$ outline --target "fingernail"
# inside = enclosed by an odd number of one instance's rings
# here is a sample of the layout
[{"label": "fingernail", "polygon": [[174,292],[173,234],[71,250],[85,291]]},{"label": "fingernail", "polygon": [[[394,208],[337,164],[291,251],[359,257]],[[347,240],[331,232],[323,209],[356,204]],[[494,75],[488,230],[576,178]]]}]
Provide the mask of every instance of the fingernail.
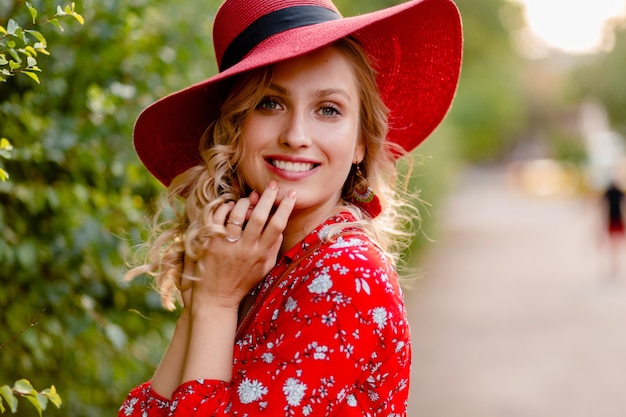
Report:
[{"label": "fingernail", "polygon": [[295,200],[296,196],[296,191],[294,190],[290,190],[287,195],[288,195],[289,198]]},{"label": "fingernail", "polygon": [[277,183],[273,180],[269,183],[268,188],[274,190],[278,189],[278,187]]}]

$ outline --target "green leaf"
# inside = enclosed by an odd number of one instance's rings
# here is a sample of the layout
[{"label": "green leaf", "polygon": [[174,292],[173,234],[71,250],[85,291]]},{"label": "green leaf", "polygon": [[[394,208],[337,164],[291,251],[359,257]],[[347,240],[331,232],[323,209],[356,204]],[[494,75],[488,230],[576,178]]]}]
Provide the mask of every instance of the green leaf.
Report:
[{"label": "green leaf", "polygon": [[13,49],[9,49],[8,51],[10,55],[14,58],[15,61],[21,62],[21,60],[17,52]]},{"label": "green leaf", "polygon": [[71,15],[82,25],[84,25],[84,20],[83,16],[75,12],[72,12]]},{"label": "green leaf", "polygon": [[26,30],[25,32],[33,36],[45,47],[47,44],[46,38],[38,31],[34,30]]},{"label": "green leaf", "polygon": [[23,71],[22,73],[26,75],[32,79],[39,84],[40,84],[40,81],[38,75],[30,71]]},{"label": "green leaf", "polygon": [[3,385],[0,389],[0,396],[4,399],[8,406],[14,414],[16,413],[18,404],[18,400],[13,393],[12,389],[7,385]]},{"label": "green leaf", "polygon": [[60,408],[62,404],[62,400],[60,396],[58,394],[54,385],[51,386],[51,387],[44,390],[42,392],[48,399],[51,402],[58,408]]},{"label": "green leaf", "polygon": [[9,66],[12,71],[13,71],[20,68],[21,66],[22,65],[18,62],[11,60],[9,62]]},{"label": "green leaf", "polygon": [[4,169],[0,168],[0,180],[4,182],[5,181],[9,179],[9,174]]},{"label": "green leaf", "polygon": [[25,379],[21,379],[17,381],[16,381],[14,385],[13,390],[19,394],[26,395],[34,391],[36,392],[33,387],[31,383],[27,380]]},{"label": "green leaf", "polygon": [[37,66],[37,60],[31,56],[28,56],[27,59],[27,68],[29,68],[29,69]]},{"label": "green leaf", "polygon": [[6,59],[6,55],[2,54],[0,54],[0,65],[7,65],[8,63],[8,61]]},{"label": "green leaf", "polygon": [[10,35],[15,35],[17,30],[20,28],[19,24],[14,20],[13,19],[9,19],[7,27],[7,33]]},{"label": "green leaf", "polygon": [[30,56],[37,56],[37,51],[31,46],[29,45],[24,48],[24,53]]},{"label": "green leaf", "polygon": [[26,7],[28,8],[32,18],[32,22],[33,24],[36,23],[37,11],[37,9],[32,6],[29,2],[26,2]]},{"label": "green leaf", "polygon": [[48,397],[42,393],[37,393],[37,401],[42,410],[46,410],[48,403]]},{"label": "green leaf", "polygon": [[42,417],[42,410],[43,410],[41,405],[39,402],[38,394],[35,390],[34,393],[28,394],[23,397],[27,400],[34,406],[38,413],[40,417]]},{"label": "green leaf", "polygon": [[46,47],[46,45],[41,45],[40,43],[36,43],[34,46],[37,52],[41,53],[45,55],[50,55],[50,53],[45,49]]},{"label": "green leaf", "polygon": [[105,332],[107,337],[114,347],[118,350],[122,350],[127,342],[127,336],[123,329],[119,326],[112,323],[108,323],[105,327]]},{"label": "green leaf", "polygon": [[11,40],[7,40],[7,44],[8,48],[15,48],[16,45],[15,41]]},{"label": "green leaf", "polygon": [[57,27],[60,31],[64,31],[63,27],[60,24],[59,20],[56,18],[52,18],[54,19],[49,20],[50,23]]},{"label": "green leaf", "polygon": [[13,147],[8,139],[3,137],[4,138],[0,138],[0,150],[4,150],[9,151],[13,150]]}]

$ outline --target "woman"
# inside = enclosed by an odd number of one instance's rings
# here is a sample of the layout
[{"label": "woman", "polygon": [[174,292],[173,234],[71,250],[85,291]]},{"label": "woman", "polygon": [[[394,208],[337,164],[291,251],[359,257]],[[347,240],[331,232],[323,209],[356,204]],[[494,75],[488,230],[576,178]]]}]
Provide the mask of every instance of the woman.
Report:
[{"label": "woman", "polygon": [[362,16],[343,19],[330,0],[226,0],[215,17],[214,41],[220,74],[152,104],[138,118],[134,135],[137,152],[148,169],[169,188],[168,193],[177,217],[152,242],[149,262],[128,274],[154,273],[166,307],[173,308],[178,297],[182,308],[169,348],[151,380],[133,389],[120,409],[119,416],[251,416],[263,412],[271,416],[405,416],[409,385],[410,337],[402,295],[394,267],[398,237],[402,238],[403,204],[395,190],[395,159],[420,144],[442,120],[452,100],[459,74],[461,53],[461,25],[456,7],[448,0],[418,0]]}]

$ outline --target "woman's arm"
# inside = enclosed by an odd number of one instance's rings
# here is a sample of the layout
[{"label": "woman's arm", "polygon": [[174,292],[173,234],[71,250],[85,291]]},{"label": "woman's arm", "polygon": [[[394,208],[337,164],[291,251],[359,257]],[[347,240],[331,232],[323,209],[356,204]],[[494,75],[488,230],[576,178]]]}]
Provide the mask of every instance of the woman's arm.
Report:
[{"label": "woman's arm", "polygon": [[182,382],[182,376],[185,363],[188,344],[190,325],[190,313],[188,309],[184,309],[178,320],[171,340],[166,352],[151,381],[152,387],[158,394],[170,400],[173,393]]},{"label": "woman's arm", "polygon": [[232,375],[233,353],[237,327],[239,305],[248,292],[257,285],[275,264],[282,241],[282,234],[295,203],[295,194],[290,192],[285,195],[275,212],[271,215],[279,191],[276,183],[270,183],[249,216],[250,202],[246,199],[239,200],[234,206],[225,204],[217,209],[213,219],[216,224],[226,224],[228,235],[235,237],[240,234],[239,239],[233,242],[220,237],[210,239],[203,257],[196,266],[195,276],[200,277],[193,282],[191,306],[189,337],[182,379],[184,381],[203,379],[230,382]]}]

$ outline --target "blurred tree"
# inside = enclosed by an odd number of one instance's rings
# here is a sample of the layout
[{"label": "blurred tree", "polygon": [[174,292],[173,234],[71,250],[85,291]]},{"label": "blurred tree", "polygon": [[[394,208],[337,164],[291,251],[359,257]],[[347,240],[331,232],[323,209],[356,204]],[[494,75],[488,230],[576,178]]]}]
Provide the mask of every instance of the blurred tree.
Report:
[{"label": "blurred tree", "polygon": [[488,162],[501,157],[523,130],[527,122],[527,98],[525,94],[523,78],[524,61],[515,48],[511,33],[523,24],[521,10],[518,5],[506,0],[457,0],[463,18],[465,43],[463,68],[458,92],[447,123],[453,126],[458,134],[454,142],[461,159],[476,162]]},{"label": "blurred tree", "polygon": [[[172,323],[145,282],[139,281],[128,287],[120,282],[124,271],[123,258],[129,246],[139,241],[147,214],[160,187],[137,161],[130,139],[133,122],[141,108],[162,95],[212,74],[210,32],[211,10],[218,6],[197,0],[176,4],[163,0],[83,0],[76,5],[90,25],[85,32],[68,26],[62,36],[53,30],[45,32],[52,49],[52,57],[40,56],[41,66],[46,68],[46,80],[39,86],[27,77],[12,77],[0,86],[0,136],[12,139],[12,159],[2,162],[12,178],[0,184],[0,278],[3,289],[0,293],[0,341],[6,341],[19,332],[39,312],[38,324],[1,349],[0,362],[3,380],[14,380],[35,374],[37,387],[55,384],[65,403],[61,411],[47,409],[47,415],[113,416],[127,391],[140,380],[148,378],[159,358]],[[0,21],[5,26],[9,16],[18,21],[30,19],[22,0],[16,0],[0,8]],[[45,0],[32,2],[40,10],[55,10],[56,2]],[[199,22],[198,7],[208,11]],[[25,407],[19,414],[28,415]]]},{"label": "blurred tree", "polygon": [[452,189],[457,174],[466,164],[496,162],[506,154],[523,131],[527,123],[527,98],[524,88],[524,68],[525,62],[515,49],[513,34],[523,23],[521,11],[517,5],[507,0],[456,0],[463,19],[464,43],[464,53],[461,77],[456,97],[449,113],[444,121],[428,140],[415,151],[415,168],[410,188],[420,190],[422,219],[419,234],[414,241],[411,249],[410,264],[417,263],[431,240],[438,237],[438,218],[430,218],[431,212],[438,212],[440,199]]},{"label": "blurred tree", "polygon": [[601,102],[606,108],[611,127],[626,137],[626,89],[624,79],[624,68],[626,64],[626,19],[616,20],[605,30],[609,33],[613,31],[614,41],[614,46],[609,52],[592,55],[582,58],[580,63],[570,76],[570,94],[580,102],[587,99]]}]

